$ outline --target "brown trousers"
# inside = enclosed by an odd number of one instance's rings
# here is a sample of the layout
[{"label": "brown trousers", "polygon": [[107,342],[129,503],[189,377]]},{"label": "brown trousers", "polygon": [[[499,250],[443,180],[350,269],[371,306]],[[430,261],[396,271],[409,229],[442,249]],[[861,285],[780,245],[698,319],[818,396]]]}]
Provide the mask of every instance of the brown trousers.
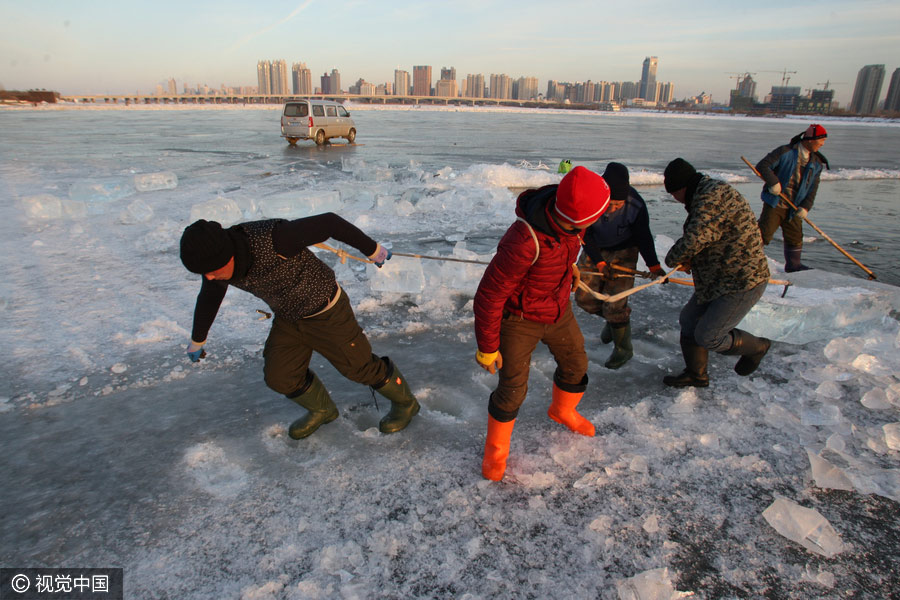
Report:
[{"label": "brown trousers", "polygon": [[571,309],[567,307],[565,314],[554,324],[537,323],[514,316],[505,317],[501,324],[499,349],[503,360],[503,366],[499,373],[498,386],[491,396],[489,404],[489,412],[497,421],[506,422],[515,418],[527,394],[531,357],[539,341],[547,345],[557,364],[554,380],[558,385],[573,391],[578,390],[583,391],[586,386],[588,360],[584,347],[584,338]]},{"label": "brown trousers", "polygon": [[[601,315],[608,322],[615,325],[620,324],[624,325],[630,321],[631,309],[626,298],[610,303],[599,300],[590,294],[579,288],[575,292],[575,299],[578,306],[590,314]],[[590,275],[586,271],[596,271],[595,262],[584,251],[578,262],[578,267],[582,272],[581,279],[595,292],[612,295],[631,289],[634,285],[634,276],[621,272],[612,272],[615,276],[610,279]],[[601,255],[606,262],[634,270],[637,264],[638,256],[637,246],[614,251],[601,250]]]},{"label": "brown trousers", "polygon": [[356,319],[346,293],[341,289],[339,300],[332,308],[321,314],[297,321],[275,318],[264,348],[264,375],[267,386],[281,394],[290,395],[300,389],[306,382],[307,372],[313,351],[317,352],[329,361],[339,372],[352,381],[367,385],[380,384],[388,376],[386,364],[373,354],[369,341]]}]

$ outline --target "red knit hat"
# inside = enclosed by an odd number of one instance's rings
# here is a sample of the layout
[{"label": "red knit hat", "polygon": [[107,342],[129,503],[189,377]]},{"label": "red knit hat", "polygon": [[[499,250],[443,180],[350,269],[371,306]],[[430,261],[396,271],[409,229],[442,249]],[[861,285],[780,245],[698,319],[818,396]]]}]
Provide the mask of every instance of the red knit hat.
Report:
[{"label": "red knit hat", "polygon": [[811,140],[822,139],[827,137],[827,133],[824,127],[818,124],[811,124],[804,133],[802,139],[805,140]]},{"label": "red knit hat", "polygon": [[610,190],[604,179],[598,174],[582,166],[577,166],[565,175],[558,186],[556,194],[555,211],[557,217],[576,227],[583,227],[590,224],[598,219],[608,207],[610,196]]}]

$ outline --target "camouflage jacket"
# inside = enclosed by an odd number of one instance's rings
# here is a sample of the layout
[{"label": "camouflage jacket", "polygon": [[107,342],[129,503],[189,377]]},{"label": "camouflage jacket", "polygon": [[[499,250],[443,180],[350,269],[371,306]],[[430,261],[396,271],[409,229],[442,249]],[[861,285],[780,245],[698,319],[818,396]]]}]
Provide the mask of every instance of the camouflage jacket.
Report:
[{"label": "camouflage jacket", "polygon": [[670,249],[664,261],[670,268],[680,263],[690,263],[695,284],[695,292],[698,302],[705,303],[727,294],[746,291],[769,279],[769,271],[761,237],[754,213],[745,199],[736,189],[724,182],[703,175],[692,197],[687,204],[688,216],[683,226],[683,235]]}]

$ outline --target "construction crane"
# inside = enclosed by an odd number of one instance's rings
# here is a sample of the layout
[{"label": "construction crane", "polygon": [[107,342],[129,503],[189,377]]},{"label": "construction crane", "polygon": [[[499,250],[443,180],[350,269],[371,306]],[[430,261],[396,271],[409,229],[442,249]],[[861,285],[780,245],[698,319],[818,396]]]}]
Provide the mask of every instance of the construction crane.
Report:
[{"label": "construction crane", "polygon": [[791,78],[788,74],[796,74],[798,71],[791,71],[784,69],[780,71],[763,71],[761,72],[774,73],[782,73],[782,87],[786,87],[789,82]]},{"label": "construction crane", "polygon": [[847,82],[831,82],[830,80],[826,80],[826,82],[817,82],[816,85],[823,85],[823,90],[827,90],[829,89],[829,85],[833,83],[837,85],[847,84],[845,83]]},{"label": "construction crane", "polygon": [[730,74],[729,78],[736,79],[736,88],[739,88],[741,84],[745,79],[750,78],[758,73],[752,72],[725,72]]}]

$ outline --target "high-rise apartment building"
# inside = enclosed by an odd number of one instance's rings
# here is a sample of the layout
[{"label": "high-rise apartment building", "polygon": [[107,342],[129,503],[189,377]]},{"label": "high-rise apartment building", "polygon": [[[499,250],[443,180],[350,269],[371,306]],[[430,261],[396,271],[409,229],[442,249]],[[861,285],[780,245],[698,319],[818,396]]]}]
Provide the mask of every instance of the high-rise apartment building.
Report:
[{"label": "high-rise apartment building", "polygon": [[341,84],[341,76],[339,70],[335,68],[331,70],[330,79],[330,94],[342,94],[343,92]]},{"label": "high-rise apartment building", "polygon": [[640,82],[621,82],[619,88],[620,86],[619,94],[617,99],[623,103],[629,100],[639,97],[640,86]]},{"label": "high-rise apartment building", "polygon": [[332,88],[331,77],[326,71],[320,78],[320,82],[321,86],[320,90],[323,95],[329,94],[333,93]]},{"label": "high-rise apartment building", "polygon": [[548,80],[547,90],[544,98],[549,101],[561,102],[564,98],[565,90],[565,85],[555,80]]},{"label": "high-rise apartment building", "polygon": [[512,95],[512,82],[509,76],[505,74],[491,74],[490,79],[490,98],[501,99],[510,99]]},{"label": "high-rise apartment building", "polygon": [[432,76],[432,66],[413,66],[413,96],[431,96]]},{"label": "high-rise apartment building", "polygon": [[435,84],[435,96],[449,98],[454,98],[458,96],[458,82],[454,79],[440,79]]},{"label": "high-rise apartment building", "polygon": [[515,98],[518,100],[537,100],[539,95],[538,88],[538,79],[535,77],[521,77],[517,80],[517,84]]},{"label": "high-rise apartment building", "polygon": [[363,96],[371,96],[376,95],[376,85],[365,81],[364,79],[360,78],[355,84],[351,85],[348,91],[351,94],[355,94]]},{"label": "high-rise apartment building", "polygon": [[259,94],[264,95],[271,94],[272,85],[271,84],[271,63],[268,61],[258,61],[257,70]]},{"label": "high-rise apartment building", "polygon": [[900,112],[900,68],[896,68],[891,77],[884,106],[884,110],[888,112]]},{"label": "high-rise apartment building", "polygon": [[658,58],[654,56],[644,58],[640,86],[639,97],[645,100],[652,101],[656,101],[656,78],[658,63]]},{"label": "high-rise apartment building", "polygon": [[271,62],[271,94],[278,95],[286,95],[290,93],[288,68],[285,60],[281,59]]},{"label": "high-rise apartment building", "polygon": [[859,71],[855,87],[850,106],[850,111],[859,114],[872,114],[876,111],[885,72],[885,64],[874,64],[865,66]]},{"label": "high-rise apartment building", "polygon": [[484,97],[484,74],[467,74],[465,96],[471,98],[480,98]]},{"label": "high-rise apartment building", "polygon": [[441,67],[440,78],[435,84],[435,96],[442,97],[456,97],[459,95],[458,84],[456,77],[456,71],[455,67]]},{"label": "high-rise apartment building", "polygon": [[286,61],[282,59],[273,61],[258,61],[257,69],[258,85],[259,93],[266,95],[285,95],[290,93],[289,86],[289,79],[287,65]]},{"label": "high-rise apartment building", "polygon": [[394,74],[394,94],[400,96],[408,96],[410,89],[410,73],[404,70],[395,69]]},{"label": "high-rise apartment building", "polygon": [[177,86],[175,78],[170,78],[168,81],[168,94],[171,95],[177,95]]},{"label": "high-rise apartment building", "polygon": [[311,71],[303,61],[299,63],[293,63],[292,68],[292,86],[294,94],[303,95],[310,95],[314,93],[312,81]]},{"label": "high-rise apartment building", "polygon": [[613,82],[602,81],[597,83],[595,90],[595,100],[606,103],[615,101],[617,96],[617,90],[619,86]]},{"label": "high-rise apartment building", "polygon": [[590,103],[594,102],[594,98],[595,94],[596,84],[589,80],[582,84],[579,96],[580,96],[580,102],[585,103]]},{"label": "high-rise apartment building", "polygon": [[674,100],[674,84],[671,82],[657,83],[657,104],[666,105]]}]

